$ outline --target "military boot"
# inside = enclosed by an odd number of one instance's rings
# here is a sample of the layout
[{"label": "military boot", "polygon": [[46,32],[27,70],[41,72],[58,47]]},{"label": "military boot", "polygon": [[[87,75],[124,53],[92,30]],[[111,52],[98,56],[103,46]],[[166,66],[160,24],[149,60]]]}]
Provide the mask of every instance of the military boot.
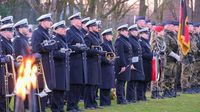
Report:
[{"label": "military boot", "polygon": [[163,96],[159,94],[161,93],[158,91],[157,92],[157,98],[159,99],[163,99]]},{"label": "military boot", "polygon": [[177,95],[176,90],[174,89],[170,89],[170,93],[171,97],[176,97]]},{"label": "military boot", "polygon": [[153,99],[157,99],[157,93],[156,92],[158,91],[152,91],[151,94],[151,98]]},{"label": "military boot", "polygon": [[169,90],[164,90],[162,97],[165,98],[172,98],[172,97]]}]

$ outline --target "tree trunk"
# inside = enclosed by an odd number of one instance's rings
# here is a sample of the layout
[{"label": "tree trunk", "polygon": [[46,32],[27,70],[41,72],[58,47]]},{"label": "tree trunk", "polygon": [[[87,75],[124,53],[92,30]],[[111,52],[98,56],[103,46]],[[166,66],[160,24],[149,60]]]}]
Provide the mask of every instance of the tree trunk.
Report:
[{"label": "tree trunk", "polygon": [[145,0],[140,0],[139,11],[139,16],[145,16],[146,15],[146,11],[148,6],[145,5]]},{"label": "tree trunk", "polygon": [[200,0],[195,0],[195,9],[193,14],[194,14],[193,18],[194,22],[199,22],[200,14]]},{"label": "tree trunk", "polygon": [[95,13],[96,5],[95,6],[96,0],[89,0],[89,8],[88,13],[89,11],[88,15],[89,17],[94,18],[95,17]]}]

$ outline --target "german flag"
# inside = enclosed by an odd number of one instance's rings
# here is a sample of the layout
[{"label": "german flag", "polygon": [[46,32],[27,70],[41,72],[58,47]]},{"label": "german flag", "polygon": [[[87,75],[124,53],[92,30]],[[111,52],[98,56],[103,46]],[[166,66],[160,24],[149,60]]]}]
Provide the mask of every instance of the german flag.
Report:
[{"label": "german flag", "polygon": [[181,0],[180,7],[180,13],[179,24],[178,37],[178,41],[181,47],[181,50],[184,55],[187,55],[188,51],[189,53],[190,47],[190,40],[188,28],[188,18],[187,13],[186,0]]}]

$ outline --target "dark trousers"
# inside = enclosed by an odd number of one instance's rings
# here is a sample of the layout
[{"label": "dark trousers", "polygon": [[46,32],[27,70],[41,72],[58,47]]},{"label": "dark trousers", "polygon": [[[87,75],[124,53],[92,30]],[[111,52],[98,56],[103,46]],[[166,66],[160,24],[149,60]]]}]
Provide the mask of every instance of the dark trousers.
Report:
[{"label": "dark trousers", "polygon": [[81,88],[80,100],[84,100],[84,87]]},{"label": "dark trousers", "polygon": [[126,100],[129,102],[135,102],[137,99],[137,94],[136,85],[136,81],[128,81],[127,85],[126,94]]},{"label": "dark trousers", "polygon": [[137,81],[136,85],[137,93],[137,99],[138,101],[142,101],[145,100],[144,95],[144,81]]},{"label": "dark trousers", "polygon": [[99,88],[100,87],[96,86],[96,99],[100,98],[99,97],[98,95],[99,89]]},{"label": "dark trousers", "polygon": [[54,112],[64,112],[64,91],[58,90],[53,90],[52,94],[51,95],[51,111]]},{"label": "dark trousers", "polygon": [[83,87],[83,85],[79,84],[70,84],[70,89],[67,93],[68,98],[67,99],[67,110],[72,110],[76,109],[74,110],[79,109],[78,105],[80,98],[81,94],[81,90]]},{"label": "dark trousers", "polygon": [[111,98],[110,97],[111,89],[100,89],[100,106],[110,106],[111,104]]},{"label": "dark trousers", "polygon": [[0,112],[6,112],[6,100],[5,96],[1,95],[3,96],[0,96]]},{"label": "dark trousers", "polygon": [[126,81],[121,80],[117,80],[116,83],[116,91],[117,99],[117,103],[122,103],[126,101],[125,96],[125,85]]},{"label": "dark trousers", "polygon": [[146,94],[148,87],[148,86],[150,83],[150,81],[145,81],[144,84],[144,100],[148,99],[146,98]]},{"label": "dark trousers", "polygon": [[43,111],[41,112],[46,112],[45,109],[46,109],[48,97],[46,95],[45,97],[41,97],[37,96],[36,98],[37,104],[37,112]]},{"label": "dark trousers", "polygon": [[30,108],[27,106],[29,106],[28,97],[28,95],[26,95],[26,99],[24,101],[24,108],[26,109]]},{"label": "dark trousers", "polygon": [[88,108],[95,107],[93,108],[97,107],[96,96],[96,86],[94,85],[87,85],[86,84],[85,89],[84,104],[85,108]]},{"label": "dark trousers", "polygon": [[[4,95],[0,95],[0,112],[6,112],[6,97]],[[10,105],[11,100],[11,96],[9,99],[8,97],[8,105]],[[10,110],[10,107],[8,107],[8,110]]]}]

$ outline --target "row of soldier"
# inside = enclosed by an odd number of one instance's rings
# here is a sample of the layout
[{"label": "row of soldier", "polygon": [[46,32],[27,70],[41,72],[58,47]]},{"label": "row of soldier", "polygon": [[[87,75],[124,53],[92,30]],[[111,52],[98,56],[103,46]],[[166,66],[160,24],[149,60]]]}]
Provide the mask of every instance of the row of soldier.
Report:
[{"label": "row of soldier", "polygon": [[[122,25],[117,28],[118,36],[113,47],[112,41],[113,39],[113,35],[112,28],[106,29],[100,34],[99,20],[94,19],[90,20],[90,18],[81,19],[80,13],[76,13],[68,18],[72,24],[67,30],[64,21],[62,21],[52,24],[51,14],[47,14],[40,16],[37,20],[39,23],[38,28],[32,32],[29,31],[27,18],[22,20],[13,25],[12,17],[6,17],[1,20],[2,24],[0,28],[1,38],[1,72],[0,111],[5,112],[6,107],[4,87],[5,82],[3,77],[5,73],[4,67],[5,63],[10,63],[10,59],[6,55],[13,55],[14,57],[31,55],[31,54],[38,58],[41,58],[44,69],[45,78],[48,86],[52,91],[49,95],[49,97],[40,97],[40,107],[37,111],[45,111],[47,101],[50,100],[51,108],[52,112],[60,112],[64,111],[64,100],[67,100],[67,111],[76,112],[83,111],[79,108],[78,104],[81,99],[84,100],[84,105],[85,109],[102,109],[102,107],[111,105],[111,100],[110,96],[112,88],[116,88],[117,104],[125,104],[134,103],[138,101],[147,101],[145,94],[150,83],[151,83],[152,98],[157,98],[176,97],[176,95],[178,80],[181,76],[181,81],[182,87],[185,93],[193,93],[198,92],[198,87],[197,89],[199,79],[198,70],[198,46],[199,28],[198,24],[194,32],[191,24],[189,25],[190,29],[191,37],[191,52],[186,56],[181,55],[177,39],[177,27],[177,22],[168,21],[157,25],[152,26],[150,22],[146,21],[144,17],[136,17],[136,24],[129,26],[126,24]],[[151,82],[152,74],[152,60],[154,56],[159,58],[160,76],[159,80]],[[43,84],[42,75],[38,75],[40,92],[44,88]],[[100,90],[100,106],[96,103],[97,91]],[[11,40],[13,37],[13,27],[17,33],[16,33],[12,42]],[[9,87],[11,93],[13,89],[11,82],[10,81]],[[53,33],[48,33],[51,28]],[[189,80],[195,80],[194,83]],[[29,38],[32,42],[28,42]],[[179,71],[181,67],[182,72]]]}]

